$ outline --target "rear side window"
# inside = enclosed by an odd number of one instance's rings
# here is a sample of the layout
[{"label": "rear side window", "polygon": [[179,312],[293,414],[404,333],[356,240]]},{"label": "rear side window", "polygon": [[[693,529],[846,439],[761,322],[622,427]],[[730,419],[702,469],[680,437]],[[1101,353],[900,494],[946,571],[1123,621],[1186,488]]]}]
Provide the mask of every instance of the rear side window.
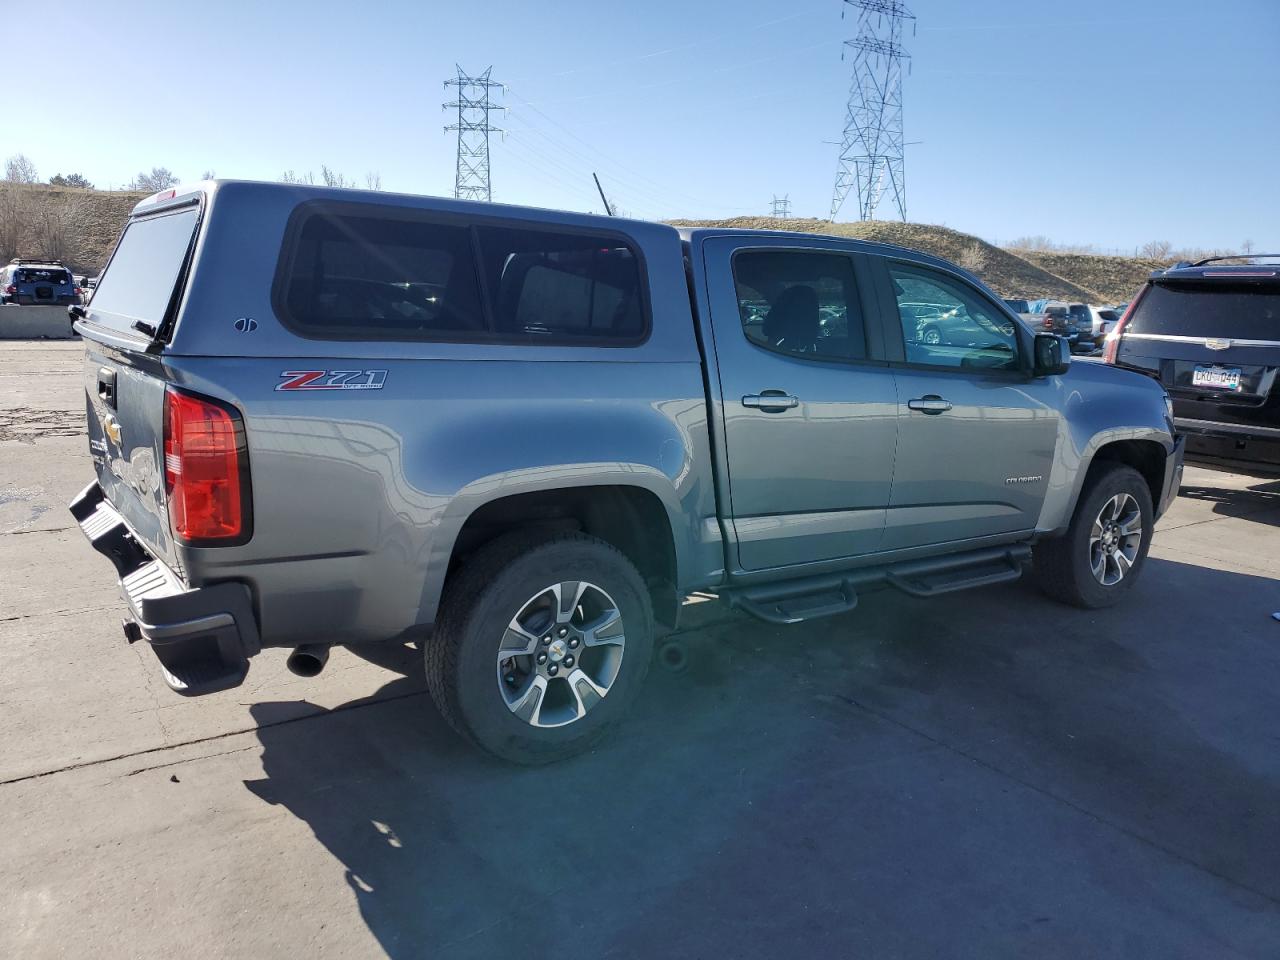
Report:
[{"label": "rear side window", "polygon": [[740,318],[746,338],[767,350],[814,359],[865,359],[866,342],[851,258],[845,255],[803,250],[740,251],[733,259],[733,270]]},{"label": "rear side window", "polygon": [[1225,282],[1188,282],[1152,284],[1136,305],[1124,332],[1157,335],[1280,341],[1280,286]]},{"label": "rear side window", "polygon": [[94,324],[134,335],[133,326],[138,320],[157,329],[165,318],[197,224],[199,208],[190,206],[171,213],[132,221],[128,224],[110,261],[96,288],[88,310],[88,318]]},{"label": "rear side window", "polygon": [[466,225],[372,212],[357,214],[323,208],[306,213],[283,262],[279,306],[284,322],[304,335],[318,338],[624,345],[640,342],[647,335],[647,317],[639,260],[630,246],[619,238],[492,225]]}]

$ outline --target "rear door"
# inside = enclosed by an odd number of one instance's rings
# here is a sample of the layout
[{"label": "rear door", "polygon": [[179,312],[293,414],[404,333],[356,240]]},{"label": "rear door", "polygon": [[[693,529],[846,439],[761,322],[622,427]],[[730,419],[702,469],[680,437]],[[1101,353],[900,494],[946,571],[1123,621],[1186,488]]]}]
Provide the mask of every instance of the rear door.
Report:
[{"label": "rear door", "polygon": [[170,534],[164,487],[163,415],[166,378],[163,360],[151,347],[154,334],[162,337],[172,322],[186,266],[199,223],[200,207],[193,202],[131,219],[117,245],[79,328],[87,344],[84,369],[89,445],[98,480],[111,503],[153,553],[173,566],[177,561]]},{"label": "rear door", "polygon": [[1261,279],[1231,278],[1154,281],[1143,292],[1124,327],[1117,353],[1117,362],[1155,374],[1170,393],[1178,420],[1226,423],[1266,430],[1280,429],[1280,389],[1275,385],[1280,364],[1280,279],[1273,276]]},{"label": "rear door", "polygon": [[[1056,378],[1032,379],[1021,351],[1015,320],[982,291],[957,274],[912,262],[871,257],[879,282],[888,356],[892,359],[897,386],[898,445],[890,505],[882,547],[888,550],[943,544],[1035,529],[1056,450],[1059,419]],[[911,304],[930,302],[953,319],[941,328],[943,341],[934,343],[921,336]]]},{"label": "rear door", "polygon": [[897,430],[893,376],[879,356],[883,348],[874,334],[868,340],[865,259],[822,241],[719,237],[703,243],[715,361],[711,382],[722,416],[729,493],[728,508],[742,570],[756,571],[858,556],[879,550],[890,491]]}]

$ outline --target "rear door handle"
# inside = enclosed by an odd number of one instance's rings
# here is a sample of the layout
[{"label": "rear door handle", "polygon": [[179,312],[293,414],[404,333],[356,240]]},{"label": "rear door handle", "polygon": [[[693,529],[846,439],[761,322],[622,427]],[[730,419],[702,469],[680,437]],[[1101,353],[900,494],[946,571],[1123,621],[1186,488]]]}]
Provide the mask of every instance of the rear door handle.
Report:
[{"label": "rear door handle", "polygon": [[926,396],[909,400],[908,405],[909,409],[933,415],[940,414],[951,410],[953,406],[950,402],[937,395],[926,395]]},{"label": "rear door handle", "polygon": [[749,395],[744,395],[741,402],[744,407],[761,410],[765,412],[779,412],[797,407],[799,403],[798,398],[778,390],[765,390],[761,394]]}]

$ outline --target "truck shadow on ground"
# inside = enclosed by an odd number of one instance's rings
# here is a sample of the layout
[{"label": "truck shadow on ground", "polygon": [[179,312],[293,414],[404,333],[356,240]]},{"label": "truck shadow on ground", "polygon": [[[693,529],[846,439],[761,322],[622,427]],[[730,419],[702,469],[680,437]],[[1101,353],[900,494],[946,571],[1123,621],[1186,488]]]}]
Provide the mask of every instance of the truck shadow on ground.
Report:
[{"label": "truck shadow on ground", "polygon": [[341,864],[363,919],[389,957],[923,956],[1273,956],[1280,911],[1280,761],[1277,757],[1280,626],[1267,617],[1277,603],[1276,581],[1152,559],[1143,580],[1124,606],[1101,612],[1076,611],[1044,601],[1030,586],[995,588],[923,603],[885,592],[869,596],[854,614],[785,630],[734,618],[691,637],[689,669],[677,674],[655,667],[631,719],[594,752],[552,767],[526,770],[492,761],[461,743],[436,715],[417,676],[394,679],[377,694],[303,722],[279,723],[292,704],[258,704],[263,777],[245,784],[255,795],[300,817]]},{"label": "truck shadow on ground", "polygon": [[1245,518],[1275,526],[1280,526],[1280,480],[1256,481],[1243,490],[1206,484],[1184,484],[1179,491],[1179,497],[1213,503],[1215,514],[1232,517]]}]

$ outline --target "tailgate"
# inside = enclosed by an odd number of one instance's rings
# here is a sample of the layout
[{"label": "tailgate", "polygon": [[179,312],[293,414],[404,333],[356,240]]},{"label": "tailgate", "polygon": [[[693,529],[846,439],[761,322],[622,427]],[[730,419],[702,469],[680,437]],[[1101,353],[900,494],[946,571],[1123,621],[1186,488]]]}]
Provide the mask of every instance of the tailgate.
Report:
[{"label": "tailgate", "polygon": [[135,215],[126,226],[77,328],[87,345],[83,371],[90,450],[101,487],[130,529],[157,558],[176,568],[178,559],[170,531],[164,481],[164,398],[168,377],[159,344],[173,325],[201,216],[198,198],[179,205]]},{"label": "tailgate", "polygon": [[163,431],[165,380],[157,358],[114,350],[87,339],[83,373],[86,398],[89,445],[98,481],[110,502],[153,555],[175,567],[177,559],[170,532],[164,486]]}]

